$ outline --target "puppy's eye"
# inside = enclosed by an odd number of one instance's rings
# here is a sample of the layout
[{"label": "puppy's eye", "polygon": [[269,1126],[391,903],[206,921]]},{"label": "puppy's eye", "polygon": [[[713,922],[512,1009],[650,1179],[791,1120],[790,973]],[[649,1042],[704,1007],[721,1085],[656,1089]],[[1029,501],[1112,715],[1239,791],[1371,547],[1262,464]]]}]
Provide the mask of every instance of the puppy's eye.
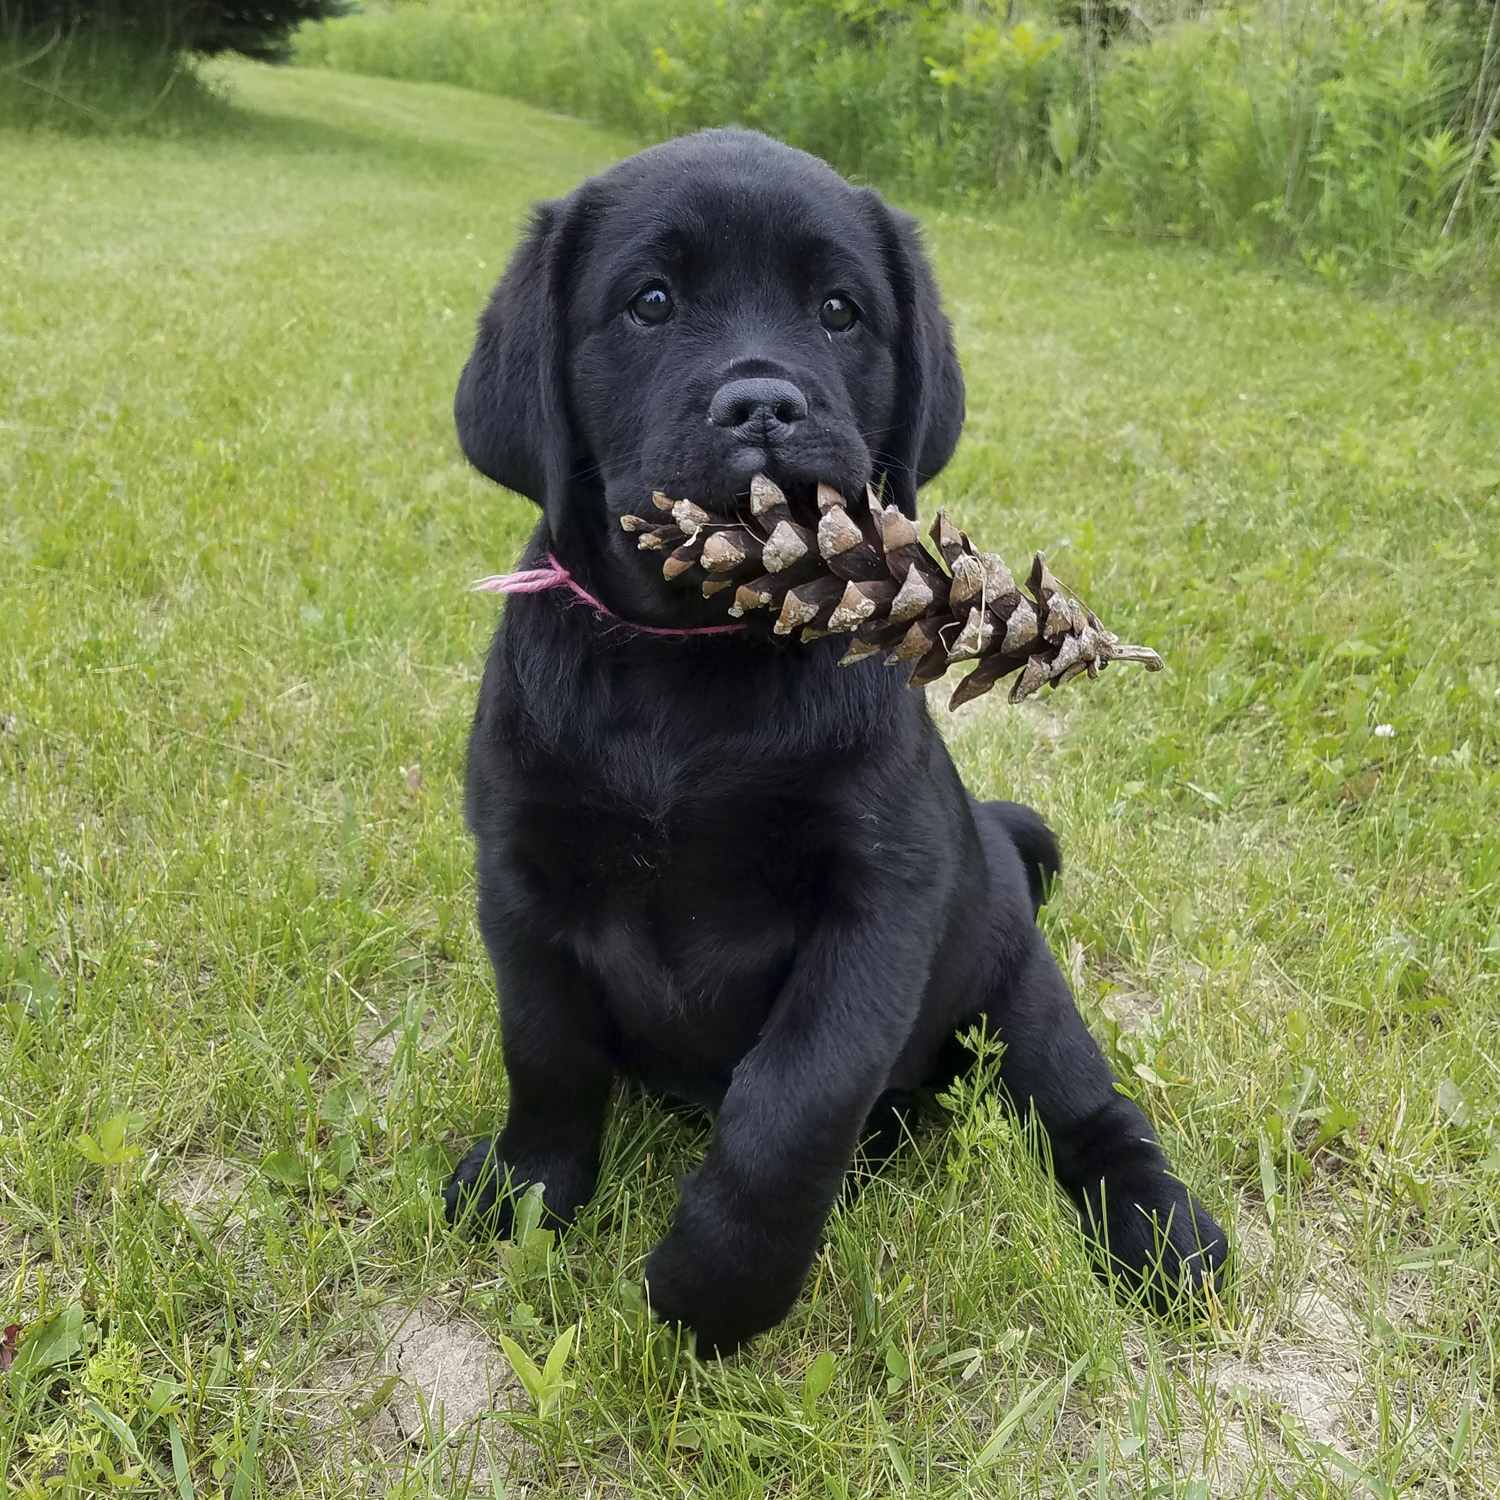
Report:
[{"label": "puppy's eye", "polygon": [[819,315],[820,324],[830,332],[846,332],[858,319],[859,314],[856,306],[847,296],[837,293],[828,297],[822,304]]},{"label": "puppy's eye", "polygon": [[629,311],[637,322],[647,325],[657,325],[666,321],[673,311],[672,299],[666,287],[659,283],[652,283],[640,291],[630,303]]}]

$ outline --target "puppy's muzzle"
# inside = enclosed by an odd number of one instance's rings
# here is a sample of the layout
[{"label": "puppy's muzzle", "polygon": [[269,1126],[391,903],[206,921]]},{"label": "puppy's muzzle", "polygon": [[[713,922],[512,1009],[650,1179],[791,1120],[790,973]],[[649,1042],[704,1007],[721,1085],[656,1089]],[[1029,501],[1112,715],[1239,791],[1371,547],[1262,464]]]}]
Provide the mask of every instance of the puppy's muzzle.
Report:
[{"label": "puppy's muzzle", "polygon": [[789,381],[769,378],[750,378],[731,381],[720,387],[710,402],[708,416],[712,424],[732,431],[743,440],[765,446],[789,435],[794,425],[808,417],[808,402],[801,390]]}]

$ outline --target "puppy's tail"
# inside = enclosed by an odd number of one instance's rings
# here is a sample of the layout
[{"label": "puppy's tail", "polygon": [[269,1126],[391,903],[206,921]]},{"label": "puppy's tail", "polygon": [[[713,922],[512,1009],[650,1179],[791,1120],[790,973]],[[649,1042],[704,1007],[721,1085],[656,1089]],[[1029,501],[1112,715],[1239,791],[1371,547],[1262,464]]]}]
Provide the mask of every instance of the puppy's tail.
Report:
[{"label": "puppy's tail", "polygon": [[1000,800],[983,803],[984,810],[1000,823],[1018,852],[1025,867],[1034,913],[1044,904],[1052,884],[1061,873],[1061,857],[1056,837],[1036,811],[1021,804]]}]

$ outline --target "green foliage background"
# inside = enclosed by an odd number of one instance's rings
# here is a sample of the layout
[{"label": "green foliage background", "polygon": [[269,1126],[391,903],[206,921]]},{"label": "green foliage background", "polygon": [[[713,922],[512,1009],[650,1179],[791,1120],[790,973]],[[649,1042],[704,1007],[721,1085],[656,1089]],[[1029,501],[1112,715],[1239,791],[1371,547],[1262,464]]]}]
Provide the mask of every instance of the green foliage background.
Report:
[{"label": "green foliage background", "polygon": [[1500,211],[1500,143],[1482,127],[1500,87],[1494,5],[1403,0],[1283,0],[1190,12],[1174,0],[1125,5],[1089,0],[948,3],[944,0],[686,0],[669,8],[643,0],[388,0],[349,18],[303,30],[296,55],[309,64],[500,92],[659,138],[717,123],[750,124],[823,156],[852,176],[925,196],[972,196],[1046,189],[1115,229],[1187,234],[1246,253],[1292,250],[1330,280],[1399,270],[1427,277],[1489,278]]}]

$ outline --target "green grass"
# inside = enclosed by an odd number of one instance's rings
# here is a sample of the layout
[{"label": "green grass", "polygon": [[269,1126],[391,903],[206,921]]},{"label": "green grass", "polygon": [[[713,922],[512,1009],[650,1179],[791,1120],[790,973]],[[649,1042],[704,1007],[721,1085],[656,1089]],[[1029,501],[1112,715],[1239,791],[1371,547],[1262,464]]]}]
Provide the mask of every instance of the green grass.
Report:
[{"label": "green grass", "polygon": [[[701,1366],[640,1317],[635,1282],[702,1132],[632,1096],[622,1102],[598,1204],[565,1240],[499,1248],[450,1236],[434,1195],[454,1152],[495,1120],[504,1086],[458,795],[465,733],[495,606],[464,586],[514,559],[533,511],[473,477],[456,452],[448,406],[475,314],[532,197],[560,192],[630,143],[499,99],[363,78],[236,68],[241,130],[197,142],[0,136],[0,1181],[0,1322],[29,1329],[31,1372],[0,1377],[0,1471],[13,1494],[104,1493],[143,1456],[145,1494],[428,1494],[504,1480],[512,1496],[1470,1496],[1500,1487],[1495,1328],[1499,1326],[1500,612],[1500,342],[1485,319],[1368,300],[1164,245],[1072,236],[1039,215],[929,215],[930,237],[970,378],[971,422],[958,458],[932,494],[1018,566],[1036,544],[1122,634],[1164,650],[1167,675],[1114,674],[1017,711],[985,701],[944,722],[971,787],[1032,800],[1061,831],[1069,869],[1046,926],[1090,1019],[1196,1189],[1236,1233],[1240,1276],[1195,1326],[1164,1327],[1096,1285],[1072,1220],[1016,1126],[975,1101],[836,1216],[802,1304],[788,1322],[726,1366]],[[414,1305],[493,1349],[502,1333],[535,1358],[578,1327],[546,1419],[518,1389],[482,1448],[397,1442],[381,1344]]]}]

